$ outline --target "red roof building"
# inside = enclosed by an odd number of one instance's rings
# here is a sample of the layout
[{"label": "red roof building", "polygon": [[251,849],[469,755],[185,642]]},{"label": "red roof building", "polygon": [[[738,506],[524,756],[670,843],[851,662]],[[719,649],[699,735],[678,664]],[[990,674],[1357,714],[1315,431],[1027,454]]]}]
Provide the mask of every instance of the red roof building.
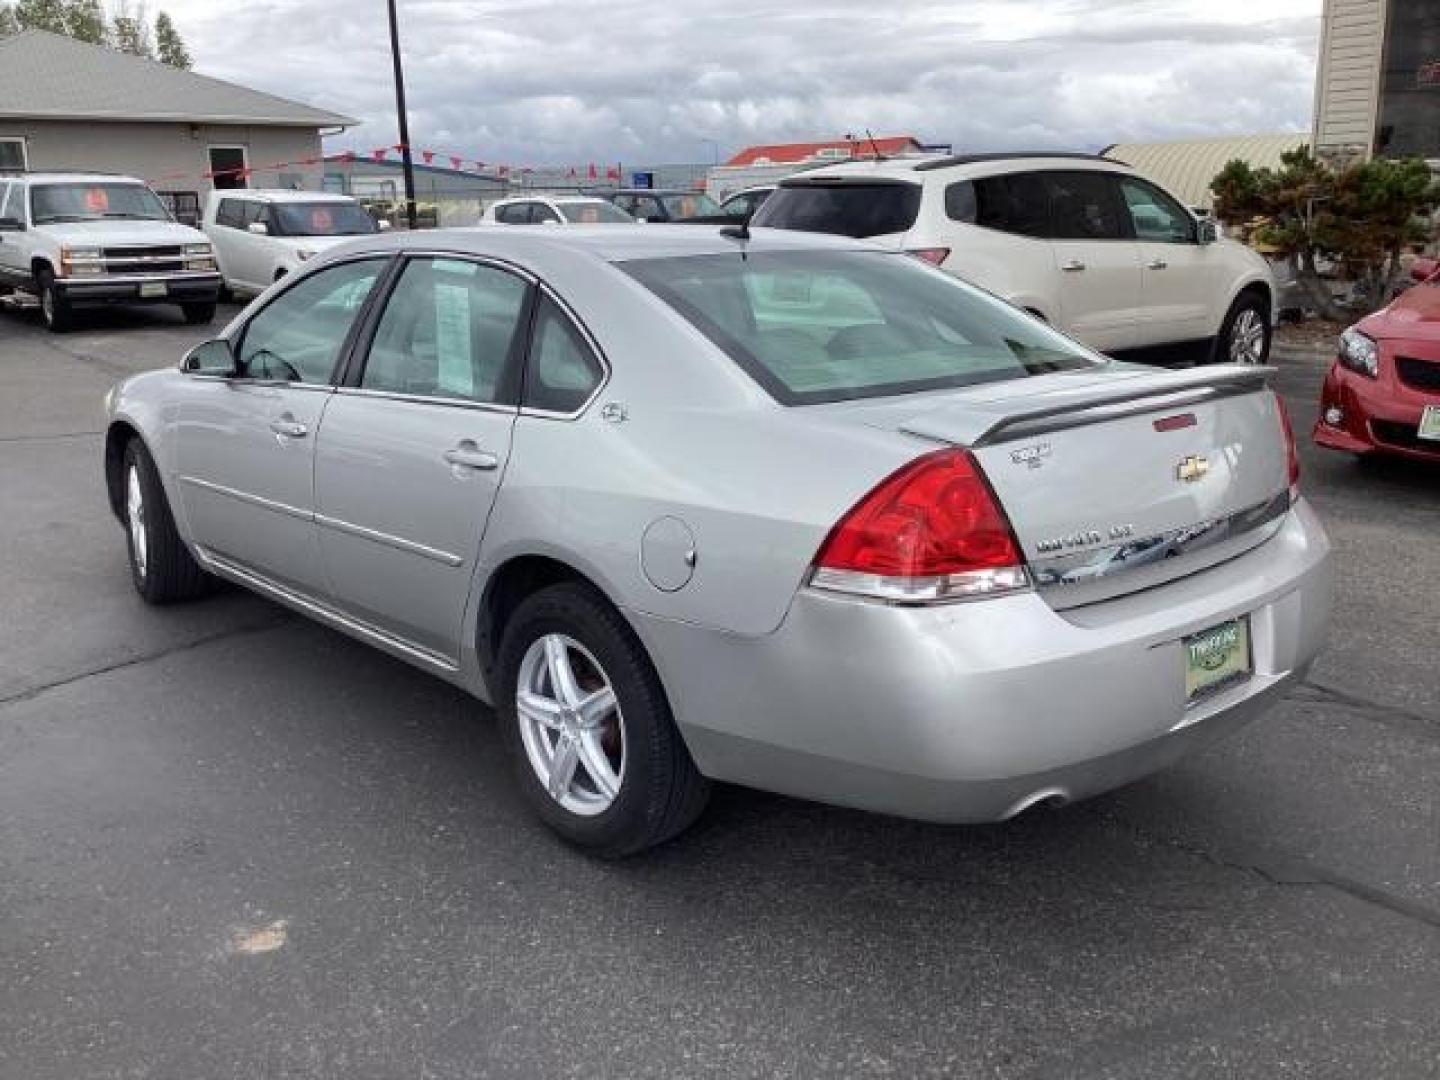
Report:
[{"label": "red roof building", "polygon": [[730,166],[772,165],[795,165],[820,161],[860,160],[874,158],[877,151],[882,157],[922,151],[925,147],[911,135],[871,139],[867,137],[818,142],[763,145],[750,147],[733,156],[726,164]]}]

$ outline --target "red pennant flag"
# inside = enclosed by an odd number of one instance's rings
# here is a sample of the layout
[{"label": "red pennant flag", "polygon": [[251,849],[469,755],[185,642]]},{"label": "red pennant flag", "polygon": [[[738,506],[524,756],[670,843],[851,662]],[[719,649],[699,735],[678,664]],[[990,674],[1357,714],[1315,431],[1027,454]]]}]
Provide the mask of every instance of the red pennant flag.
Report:
[{"label": "red pennant flag", "polygon": [[486,163],[483,161],[478,161],[478,159],[475,163],[477,170],[483,171],[486,167]]},{"label": "red pennant flag", "polygon": [[356,159],[356,152],[348,150],[341,153],[341,160],[345,163],[353,163]]},{"label": "red pennant flag", "polygon": [[598,176],[597,168],[595,164],[591,163],[588,169],[588,178],[591,180],[596,180]]},{"label": "red pennant flag", "polygon": [[616,167],[607,168],[606,176],[607,180],[611,180],[618,181],[620,178],[620,170]]},{"label": "red pennant flag", "polygon": [[393,150],[397,153],[403,154],[407,149],[406,145],[402,143],[393,144]]},{"label": "red pennant flag", "polygon": [[452,169],[459,171],[462,165],[462,160],[460,157],[451,155],[449,159]]},{"label": "red pennant flag", "polygon": [[375,162],[383,162],[386,160],[387,150],[386,148],[372,150],[372,156]]},{"label": "red pennant flag", "polygon": [[[508,165],[500,165],[497,170],[499,176],[503,177],[507,176],[510,170]],[[523,170],[528,172],[530,170]]]},{"label": "red pennant flag", "polygon": [[421,155],[423,159],[424,163],[428,165],[432,163],[435,156],[435,152],[430,150],[424,150]]}]

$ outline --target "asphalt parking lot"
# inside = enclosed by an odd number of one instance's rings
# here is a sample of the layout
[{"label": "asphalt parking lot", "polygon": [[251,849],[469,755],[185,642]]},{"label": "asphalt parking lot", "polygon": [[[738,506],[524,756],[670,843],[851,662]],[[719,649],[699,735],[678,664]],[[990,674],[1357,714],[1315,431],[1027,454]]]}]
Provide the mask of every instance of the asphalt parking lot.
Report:
[{"label": "asphalt parking lot", "polygon": [[[1362,466],[1303,444],[1304,486],[1337,546],[1338,596],[1332,644],[1307,683],[1257,726],[1179,767],[1099,800],[986,828],[947,830],[723,788],[699,826],[676,843],[622,864],[597,863],[565,849],[533,819],[508,781],[492,717],[474,701],[428,676],[237,590],[185,608],[147,609],[134,594],[101,483],[101,393],[122,375],[166,364],[206,333],[160,310],[103,314],[70,336],[47,336],[32,318],[0,313],[0,1032],[0,1078],[751,1076],[1240,1077],[1440,1077],[1440,473],[1399,465]],[[1278,385],[1307,433],[1325,360],[1284,353]]]}]

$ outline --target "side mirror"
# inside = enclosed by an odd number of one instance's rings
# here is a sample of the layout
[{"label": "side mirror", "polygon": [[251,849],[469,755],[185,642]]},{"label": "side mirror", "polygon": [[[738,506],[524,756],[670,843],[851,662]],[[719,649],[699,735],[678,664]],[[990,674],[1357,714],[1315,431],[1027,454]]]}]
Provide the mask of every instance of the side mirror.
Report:
[{"label": "side mirror", "polygon": [[0,231],[26,231],[26,226],[20,219],[5,217],[0,219]]},{"label": "side mirror", "polygon": [[1210,217],[1197,221],[1196,242],[1201,245],[1215,244],[1219,238],[1219,231],[1215,220]]},{"label": "side mirror", "polygon": [[223,338],[216,338],[199,344],[186,353],[182,361],[181,370],[190,374],[229,378],[239,377],[241,373],[231,342]]},{"label": "side mirror", "polygon": [[247,231],[256,235],[268,235],[269,231],[268,227],[264,222],[251,222],[247,227]]},{"label": "side mirror", "polygon": [[1411,264],[1410,273],[1412,279],[1418,282],[1423,282],[1435,275],[1436,271],[1440,269],[1440,261],[1429,258],[1418,258]]},{"label": "side mirror", "polygon": [[378,230],[382,232],[389,231],[392,227],[391,222],[385,219],[381,219],[377,221]]}]

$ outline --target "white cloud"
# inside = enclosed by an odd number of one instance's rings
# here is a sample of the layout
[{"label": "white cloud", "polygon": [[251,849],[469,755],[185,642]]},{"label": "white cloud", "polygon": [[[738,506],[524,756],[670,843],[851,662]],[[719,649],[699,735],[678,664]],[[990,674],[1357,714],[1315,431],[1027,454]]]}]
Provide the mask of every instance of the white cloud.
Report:
[{"label": "white cloud", "polygon": [[[1116,141],[1305,129],[1309,125],[1321,0],[917,0],[734,0],[703,6],[620,0],[599,7],[568,0],[399,0],[413,143],[493,162],[708,161],[714,139],[724,153],[753,142],[832,137],[850,132],[905,133],[971,150],[1061,147],[1092,149]],[[240,14],[210,0],[166,0],[203,72],[367,119],[338,143],[364,150],[396,141],[387,29],[379,2],[360,8],[343,0],[256,0]]]}]

